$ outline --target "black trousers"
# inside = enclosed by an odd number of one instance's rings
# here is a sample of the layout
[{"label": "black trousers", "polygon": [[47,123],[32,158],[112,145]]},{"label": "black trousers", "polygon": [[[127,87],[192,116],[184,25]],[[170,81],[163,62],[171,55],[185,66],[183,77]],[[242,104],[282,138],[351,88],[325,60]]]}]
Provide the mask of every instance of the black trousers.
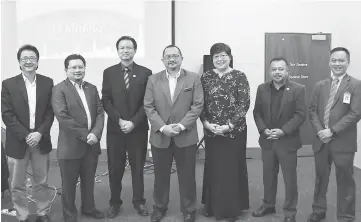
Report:
[{"label": "black trousers", "polygon": [[285,147],[272,147],[272,149],[262,149],[263,173],[264,195],[264,206],[269,207],[275,207],[278,180],[279,166],[281,166],[285,187],[285,198],[283,206],[284,215],[289,217],[295,215],[297,211],[298,195],[297,172],[297,150],[290,150]]},{"label": "black trousers", "polygon": [[132,179],[133,197],[133,204],[145,204],[144,193],[144,166],[146,158],[148,134],[148,129],[138,129],[136,128],[128,134],[108,133],[107,136],[107,149],[108,161],[109,181],[111,194],[110,201],[110,205],[122,205],[123,201],[121,200],[122,180],[124,174],[127,154],[128,152],[128,157],[131,170]]},{"label": "black trousers", "polygon": [[97,166],[98,160],[98,155],[94,155],[90,147],[89,149],[84,157],[80,159],[58,159],[62,182],[62,201],[64,221],[69,222],[77,222],[77,211],[75,203],[76,191],[76,185],[80,176],[81,203],[81,212],[90,212],[95,209],[94,192],[94,178]]},{"label": "black trousers", "polygon": [[355,221],[355,215],[356,187],[354,177],[354,152],[344,153],[346,152],[336,152],[330,149],[329,144],[324,144],[319,151],[314,154],[315,158],[316,182],[315,180],[314,198],[312,207],[314,212],[319,213],[324,213],[327,209],[327,203],[326,198],[329,181],[329,177],[331,170],[331,164],[334,163],[335,167],[337,186],[337,217],[338,221]]},{"label": "black trousers", "polygon": [[151,146],[153,158],[155,179],[154,184],[154,192],[153,194],[155,203],[154,208],[161,211],[166,211],[168,206],[170,185],[171,170],[173,159],[175,159],[176,163],[179,185],[181,211],[184,213],[191,213],[196,211],[196,199],[197,197],[196,192],[195,171],[195,167],[197,147],[196,144],[188,147],[177,147],[172,141],[171,144],[168,148],[158,148]]}]

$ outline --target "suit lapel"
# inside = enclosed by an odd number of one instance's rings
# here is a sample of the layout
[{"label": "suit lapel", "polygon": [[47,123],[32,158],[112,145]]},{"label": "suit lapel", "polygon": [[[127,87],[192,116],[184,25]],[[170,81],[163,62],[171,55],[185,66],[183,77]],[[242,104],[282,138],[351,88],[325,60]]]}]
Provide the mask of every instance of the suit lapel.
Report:
[{"label": "suit lapel", "polygon": [[176,86],[175,91],[173,97],[173,105],[176,102],[179,95],[181,91],[182,90],[185,83],[186,78],[186,74],[184,70],[182,69],[179,77],[178,77]]},{"label": "suit lapel", "polygon": [[344,91],[346,87],[347,87],[349,83],[349,79],[350,79],[348,75],[346,74],[342,80],[336,94],[332,105],[331,108],[335,105],[337,101],[340,97],[340,96]]},{"label": "suit lapel", "polygon": [[90,97],[92,96],[91,90],[87,82],[84,82],[83,85],[83,89],[86,99],[88,107],[92,120],[93,121],[94,114],[94,110],[92,108],[94,107],[92,103],[94,98]]},{"label": "suit lapel", "polygon": [[265,104],[266,102],[266,109],[268,110],[266,110],[269,117],[270,119],[271,117],[271,87],[270,85],[272,83],[266,84],[265,90],[266,94],[265,96],[266,98]]},{"label": "suit lapel", "polygon": [[17,76],[17,83],[20,93],[22,94],[27,106],[28,106],[28,96],[24,80],[22,74],[21,74]]},{"label": "suit lapel", "polygon": [[166,71],[163,71],[161,74],[160,79],[161,77],[161,85],[163,92],[165,95],[169,104],[172,105],[172,103],[170,93],[169,82],[166,76]]},{"label": "suit lapel", "polygon": [[278,118],[279,118],[283,110],[284,106],[286,103],[286,102],[290,100],[290,97],[292,97],[291,89],[291,85],[288,80],[287,83],[285,85],[284,91],[281,99],[280,110],[279,108]]},{"label": "suit lapel", "polygon": [[128,91],[130,91],[135,84],[137,76],[136,73],[138,73],[138,66],[137,64],[133,62],[133,66],[132,70],[130,75],[129,73],[128,79],[129,77],[129,87]]},{"label": "suit lapel", "polygon": [[75,87],[72,82],[68,79],[66,79],[66,85],[71,93],[75,96],[75,98],[80,106],[81,106],[85,113],[85,109],[82,102],[80,97]]},{"label": "suit lapel", "polygon": [[37,101],[36,105],[38,105],[38,102],[41,97],[43,94],[43,87],[40,86],[43,86],[43,79],[38,75],[36,75],[36,101]]},{"label": "suit lapel", "polygon": [[117,66],[117,72],[115,73],[113,73],[113,78],[111,78],[112,83],[115,89],[119,90],[119,93],[122,94],[127,93],[125,86],[124,77],[124,75],[121,64],[119,63]]}]

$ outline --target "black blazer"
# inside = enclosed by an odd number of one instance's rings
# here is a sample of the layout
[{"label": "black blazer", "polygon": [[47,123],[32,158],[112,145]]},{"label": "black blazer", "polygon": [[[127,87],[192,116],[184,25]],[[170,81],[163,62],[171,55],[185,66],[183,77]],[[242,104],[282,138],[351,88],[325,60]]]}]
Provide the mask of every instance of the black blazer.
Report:
[{"label": "black blazer", "polygon": [[[27,145],[26,142],[26,137],[30,132],[29,123],[30,125],[29,114],[28,97],[24,80],[22,74],[21,74],[14,77],[7,79],[2,82],[1,100],[2,118],[6,126],[6,137],[5,150],[7,155],[18,160],[24,158]],[[36,73],[36,105],[35,128],[34,130],[42,134],[42,137],[39,143],[41,153],[46,154],[52,150],[50,131],[54,118],[51,102],[53,84],[53,80],[50,78]]]},{"label": "black blazer", "polygon": [[133,62],[133,68],[132,73],[129,77],[129,89],[127,93],[125,86],[122,69],[120,63],[105,69],[103,74],[102,97],[102,101],[104,109],[108,115],[107,132],[123,134],[119,126],[119,118],[133,122],[135,125],[135,130],[140,129],[148,129],[148,124],[143,104],[144,96],[147,83],[148,77],[152,75],[152,71],[145,67],[138,65]]},{"label": "black blazer", "polygon": [[286,135],[277,140],[267,140],[266,136],[262,133],[266,128],[270,129],[271,123],[271,82],[267,82],[260,85],[257,90],[255,105],[253,112],[256,125],[260,134],[259,143],[262,148],[271,148],[272,146],[283,147],[286,149],[296,150],[302,146],[300,139],[299,130],[305,119],[307,111],[305,99],[305,86],[291,81],[287,81],[281,101],[281,105],[279,113],[279,120],[282,126],[281,128]]}]

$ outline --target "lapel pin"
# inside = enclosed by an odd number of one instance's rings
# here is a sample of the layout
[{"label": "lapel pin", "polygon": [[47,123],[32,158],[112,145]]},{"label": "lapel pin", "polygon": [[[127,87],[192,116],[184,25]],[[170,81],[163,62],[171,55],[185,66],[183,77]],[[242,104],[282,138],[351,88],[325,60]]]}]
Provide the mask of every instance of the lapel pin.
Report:
[{"label": "lapel pin", "polygon": [[133,75],[133,77],[136,77],[136,75]]},{"label": "lapel pin", "polygon": [[289,88],[286,88],[286,90],[289,90]]}]

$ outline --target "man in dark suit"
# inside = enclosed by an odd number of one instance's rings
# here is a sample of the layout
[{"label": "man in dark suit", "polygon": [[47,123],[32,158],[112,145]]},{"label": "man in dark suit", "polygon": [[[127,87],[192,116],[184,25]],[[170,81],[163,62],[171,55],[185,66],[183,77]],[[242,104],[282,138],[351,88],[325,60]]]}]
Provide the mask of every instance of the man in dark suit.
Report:
[{"label": "man in dark suit", "polygon": [[306,112],[305,97],[305,88],[303,85],[293,82],[288,79],[289,66],[287,61],[283,58],[273,58],[270,63],[270,74],[272,80],[262,84],[258,87],[253,115],[260,135],[259,141],[262,151],[263,173],[264,195],[264,202],[262,206],[253,213],[253,217],[261,217],[275,212],[275,207],[277,188],[277,182],[280,164],[282,170],[285,186],[285,199],[283,207],[285,222],[294,222],[297,209],[298,194],[297,181],[297,151],[302,145],[300,140],[299,129],[305,119]]},{"label": "man in dark suit", "polygon": [[121,62],[104,70],[103,79],[102,98],[104,109],[108,115],[107,130],[107,146],[108,162],[109,180],[111,195],[109,202],[110,206],[107,213],[109,218],[113,218],[117,216],[123,202],[120,197],[122,188],[122,179],[124,174],[127,152],[131,169],[133,193],[133,205],[140,216],[148,216],[148,210],[145,204],[144,193],[144,178],[143,171],[146,158],[148,133],[148,122],[144,111],[143,100],[148,77],[152,75],[151,69],[136,64],[133,60],[134,56],[137,50],[137,42],[131,37],[127,36],[123,36],[116,42],[116,46]]},{"label": "man in dark suit", "polygon": [[313,205],[312,204],[313,211],[307,222],[318,222],[326,216],[327,205],[326,198],[327,190],[332,161],[335,165],[337,185],[337,218],[339,222],[349,222],[355,220],[355,194],[356,190],[355,185],[353,164],[355,153],[357,150],[357,123],[361,117],[361,81],[354,78],[348,75],[347,71],[350,61],[350,53],[346,48],[339,47],[332,49],[330,57],[329,64],[333,76],[317,83],[314,90],[309,109],[310,120],[312,125],[315,130],[315,136],[312,147],[314,151],[316,176]]},{"label": "man in dark suit", "polygon": [[149,78],[144,99],[144,106],[146,114],[151,124],[150,140],[153,158],[155,178],[154,185],[154,210],[150,221],[157,222],[163,218],[167,210],[167,206],[169,201],[170,175],[173,158],[175,159],[177,168],[180,194],[181,210],[184,216],[184,222],[192,222],[195,220],[196,200],[195,165],[198,137],[196,121],[200,114],[203,108],[203,91],[200,80],[200,75],[181,69],[183,58],[180,50],[177,46],[171,45],[164,48],[162,61],[167,69],[154,75]]},{"label": "man in dark suit", "polygon": [[21,71],[21,74],[3,81],[2,86],[1,99],[2,119],[6,126],[6,138],[5,151],[8,157],[11,181],[10,182],[10,188],[12,195],[12,200],[17,213],[17,218],[21,221],[28,221],[29,210],[28,207],[28,200],[26,194],[26,180],[27,168],[30,162],[32,169],[32,183],[33,197],[36,201],[38,214],[36,222],[50,221],[50,218],[45,214],[49,203],[46,199],[49,164],[49,153],[52,149],[50,131],[54,118],[51,102],[53,80],[42,75],[35,73],[38,67],[39,55],[37,48],[31,45],[24,45],[18,50],[17,57]]},{"label": "man in dark suit", "polygon": [[94,195],[94,178],[98,161],[98,157],[101,152],[99,143],[102,134],[104,123],[104,113],[96,86],[84,81],[86,62],[82,56],[77,54],[72,54],[67,57],[64,62],[67,79],[56,85],[53,90],[52,100],[52,104],[55,115],[59,123],[59,132],[57,152],[58,161],[62,180],[62,196],[63,214],[65,222],[73,222],[77,221],[77,210],[75,204],[76,186],[80,175],[81,203],[81,210],[84,215],[97,219],[104,219],[104,214],[95,208]]}]

